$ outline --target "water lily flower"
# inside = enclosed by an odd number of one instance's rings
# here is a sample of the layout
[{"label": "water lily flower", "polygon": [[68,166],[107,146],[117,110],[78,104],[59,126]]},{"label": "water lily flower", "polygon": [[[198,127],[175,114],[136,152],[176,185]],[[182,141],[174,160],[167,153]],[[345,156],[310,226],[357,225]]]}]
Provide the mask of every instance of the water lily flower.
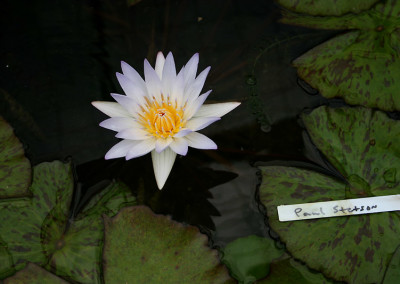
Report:
[{"label": "water lily flower", "polygon": [[132,67],[125,62],[121,62],[123,74],[117,73],[117,78],[126,95],[110,94],[117,102],[106,102],[96,101],[92,103],[95,107],[110,117],[110,118],[101,122],[100,126],[117,132],[116,137],[123,139],[109,150],[105,155],[105,159],[110,159],[124,157],[128,160],[144,155],[151,152],[154,171],[158,188],[162,189],[168,177],[174,163],[177,154],[186,155],[189,146],[198,149],[217,149],[217,145],[212,140],[196,131],[203,129],[238,106],[239,102],[229,102],[213,104],[203,104],[211,90],[200,95],[202,89],[210,68],[209,66],[196,77],[199,57],[196,53],[177,74],[172,53],[168,54],[166,58],[159,51],[154,70],[147,60],[144,60],[144,80]]}]

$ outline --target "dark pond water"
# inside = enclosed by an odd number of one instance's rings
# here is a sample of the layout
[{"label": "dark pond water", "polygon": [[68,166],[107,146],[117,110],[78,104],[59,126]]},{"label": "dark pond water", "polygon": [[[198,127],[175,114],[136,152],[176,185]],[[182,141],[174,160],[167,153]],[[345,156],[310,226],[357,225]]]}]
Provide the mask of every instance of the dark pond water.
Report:
[{"label": "dark pond water", "polygon": [[[72,159],[76,167],[77,188],[82,196],[72,206],[75,212],[95,192],[102,189],[111,179],[120,178],[130,186],[141,202],[151,207],[155,212],[172,215],[174,219],[195,225],[210,233],[214,245],[222,246],[239,237],[254,234],[261,236],[268,236],[263,214],[254,198],[259,179],[254,163],[260,161],[284,160],[306,161],[302,136],[303,129],[297,122],[301,110],[323,104],[325,100],[299,81],[291,61],[312,47],[332,36],[332,32],[308,30],[279,24],[280,10],[272,1],[163,1],[143,0],[129,8],[125,0],[81,1],[61,0],[21,1],[1,1],[0,86],[0,114],[14,127],[16,134],[26,147],[26,154],[33,165],[46,161]],[[112,101],[110,93],[122,93],[114,72],[120,72],[120,60],[126,61],[142,74],[144,57],[153,64],[158,51],[173,52],[177,67],[182,66],[197,51],[200,55],[200,71],[209,66],[213,67],[202,91],[213,90],[208,102],[241,101],[242,105],[202,132],[218,143],[218,151],[190,149],[186,157],[177,158],[171,174],[162,192],[157,189],[149,155],[126,162],[124,159],[105,161],[103,156],[117,141],[112,132],[97,125],[107,117],[91,106],[91,100]]]}]

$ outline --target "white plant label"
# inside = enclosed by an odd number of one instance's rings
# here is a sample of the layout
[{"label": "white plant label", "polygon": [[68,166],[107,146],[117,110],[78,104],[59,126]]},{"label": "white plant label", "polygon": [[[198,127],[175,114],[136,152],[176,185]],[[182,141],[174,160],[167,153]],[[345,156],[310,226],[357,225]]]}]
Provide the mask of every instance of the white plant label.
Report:
[{"label": "white plant label", "polygon": [[398,195],[394,195],[374,197],[352,199],[311,203],[288,205],[281,205],[277,207],[279,219],[281,221],[291,221],[322,218],[346,216],[393,211],[400,210],[400,194]]}]

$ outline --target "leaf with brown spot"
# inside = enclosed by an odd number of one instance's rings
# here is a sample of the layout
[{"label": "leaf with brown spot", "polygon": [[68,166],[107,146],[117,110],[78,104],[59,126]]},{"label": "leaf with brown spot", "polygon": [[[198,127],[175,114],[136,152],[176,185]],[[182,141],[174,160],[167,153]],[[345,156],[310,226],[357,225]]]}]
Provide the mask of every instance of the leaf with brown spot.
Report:
[{"label": "leaf with brown spot", "polygon": [[277,205],[305,203],[360,197],[400,194],[400,183],[394,174],[385,175],[388,169],[396,173],[400,171],[400,143],[396,143],[400,136],[400,121],[389,119],[384,113],[361,107],[355,108],[335,108],[321,107],[302,117],[313,142],[332,164],[346,179],[348,183],[341,182],[333,177],[303,169],[273,166],[261,167],[263,177],[260,189],[260,200],[266,206],[271,228],[278,233],[292,255],[304,262],[311,268],[322,272],[327,276],[340,281],[355,283],[381,283],[392,255],[399,245],[400,217],[398,212],[387,212],[376,214],[352,216],[290,222],[279,222],[277,210]]},{"label": "leaf with brown spot", "polygon": [[[321,29],[346,29],[352,31],[340,35],[310,50],[295,60],[293,64],[297,69],[299,76],[313,87],[319,90],[322,96],[328,98],[341,97],[349,104],[358,105],[390,111],[400,111],[400,81],[396,78],[400,78],[400,1],[394,0],[389,0],[378,4],[371,9],[358,14],[349,13],[339,17],[316,17],[308,15],[302,15],[291,12],[284,12],[283,23],[299,25]],[[353,2],[347,1],[351,6]]]},{"label": "leaf with brown spot", "polygon": [[277,3],[286,8],[294,12],[303,14],[323,16],[339,16],[348,13],[358,13],[365,10],[370,8],[374,4],[379,0],[351,0],[353,1],[345,0],[301,0],[303,1],[295,0],[277,0]]},{"label": "leaf with brown spot", "polygon": [[18,272],[14,275],[4,280],[4,284],[23,284],[27,283],[32,284],[68,284],[68,282],[60,278],[37,265],[30,262],[24,269]]},{"label": "leaf with brown spot", "polygon": [[24,150],[22,145],[16,136],[15,136],[11,127],[1,116],[0,118],[0,198],[12,198],[25,196],[29,196],[29,186],[31,182],[31,168],[29,160],[24,155]]},{"label": "leaf with brown spot", "polygon": [[[123,207],[136,204],[136,199],[131,193],[129,188],[121,182],[113,182],[90,200],[81,213],[66,228],[66,224],[60,220],[52,223],[52,226],[46,228],[41,234],[47,238],[44,247],[49,256],[49,269],[58,275],[66,278],[70,278],[81,283],[102,283],[101,278],[101,255],[104,237],[104,227],[102,214],[112,217]],[[50,214],[47,216],[59,216],[56,211],[55,214]]]},{"label": "leaf with brown spot", "polygon": [[132,282],[133,280],[137,283],[234,283],[224,266],[220,264],[217,251],[209,249],[207,236],[202,235],[196,227],[180,224],[163,215],[155,215],[149,208],[142,206],[123,208],[114,218],[104,217],[105,229],[105,236],[103,258],[104,281],[109,284]]},{"label": "leaf with brown spot", "polygon": [[32,262],[43,266],[47,262],[41,242],[41,229],[43,222],[50,211],[59,206],[63,214],[67,215],[69,203],[72,195],[73,185],[70,164],[65,164],[61,162],[54,162],[52,163],[43,163],[34,167],[33,174],[33,182],[30,188],[32,198],[24,197],[25,198],[6,199],[0,200],[0,237],[7,246],[9,252],[12,256],[15,270],[19,270],[23,268],[27,262]]},{"label": "leaf with brown spot", "polygon": [[278,261],[271,263],[270,268],[271,271],[267,277],[257,282],[257,283],[262,284],[280,284],[285,283],[308,284],[321,284],[334,283],[333,281],[329,280],[323,276],[323,274],[312,271],[305,265],[299,262],[288,256]]}]

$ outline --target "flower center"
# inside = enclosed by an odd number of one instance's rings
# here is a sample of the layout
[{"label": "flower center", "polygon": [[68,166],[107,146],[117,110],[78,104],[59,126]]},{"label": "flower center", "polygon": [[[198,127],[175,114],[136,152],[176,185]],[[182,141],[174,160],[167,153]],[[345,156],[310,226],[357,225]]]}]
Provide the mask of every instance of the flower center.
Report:
[{"label": "flower center", "polygon": [[146,98],[146,105],[142,109],[143,112],[140,116],[140,121],[148,132],[152,135],[157,138],[166,138],[174,136],[177,133],[185,126],[186,122],[182,119],[184,112],[183,108],[177,106],[177,102],[173,103],[170,101],[169,97],[165,100],[163,95],[161,96],[162,100],[160,104],[154,97],[152,101]]}]

